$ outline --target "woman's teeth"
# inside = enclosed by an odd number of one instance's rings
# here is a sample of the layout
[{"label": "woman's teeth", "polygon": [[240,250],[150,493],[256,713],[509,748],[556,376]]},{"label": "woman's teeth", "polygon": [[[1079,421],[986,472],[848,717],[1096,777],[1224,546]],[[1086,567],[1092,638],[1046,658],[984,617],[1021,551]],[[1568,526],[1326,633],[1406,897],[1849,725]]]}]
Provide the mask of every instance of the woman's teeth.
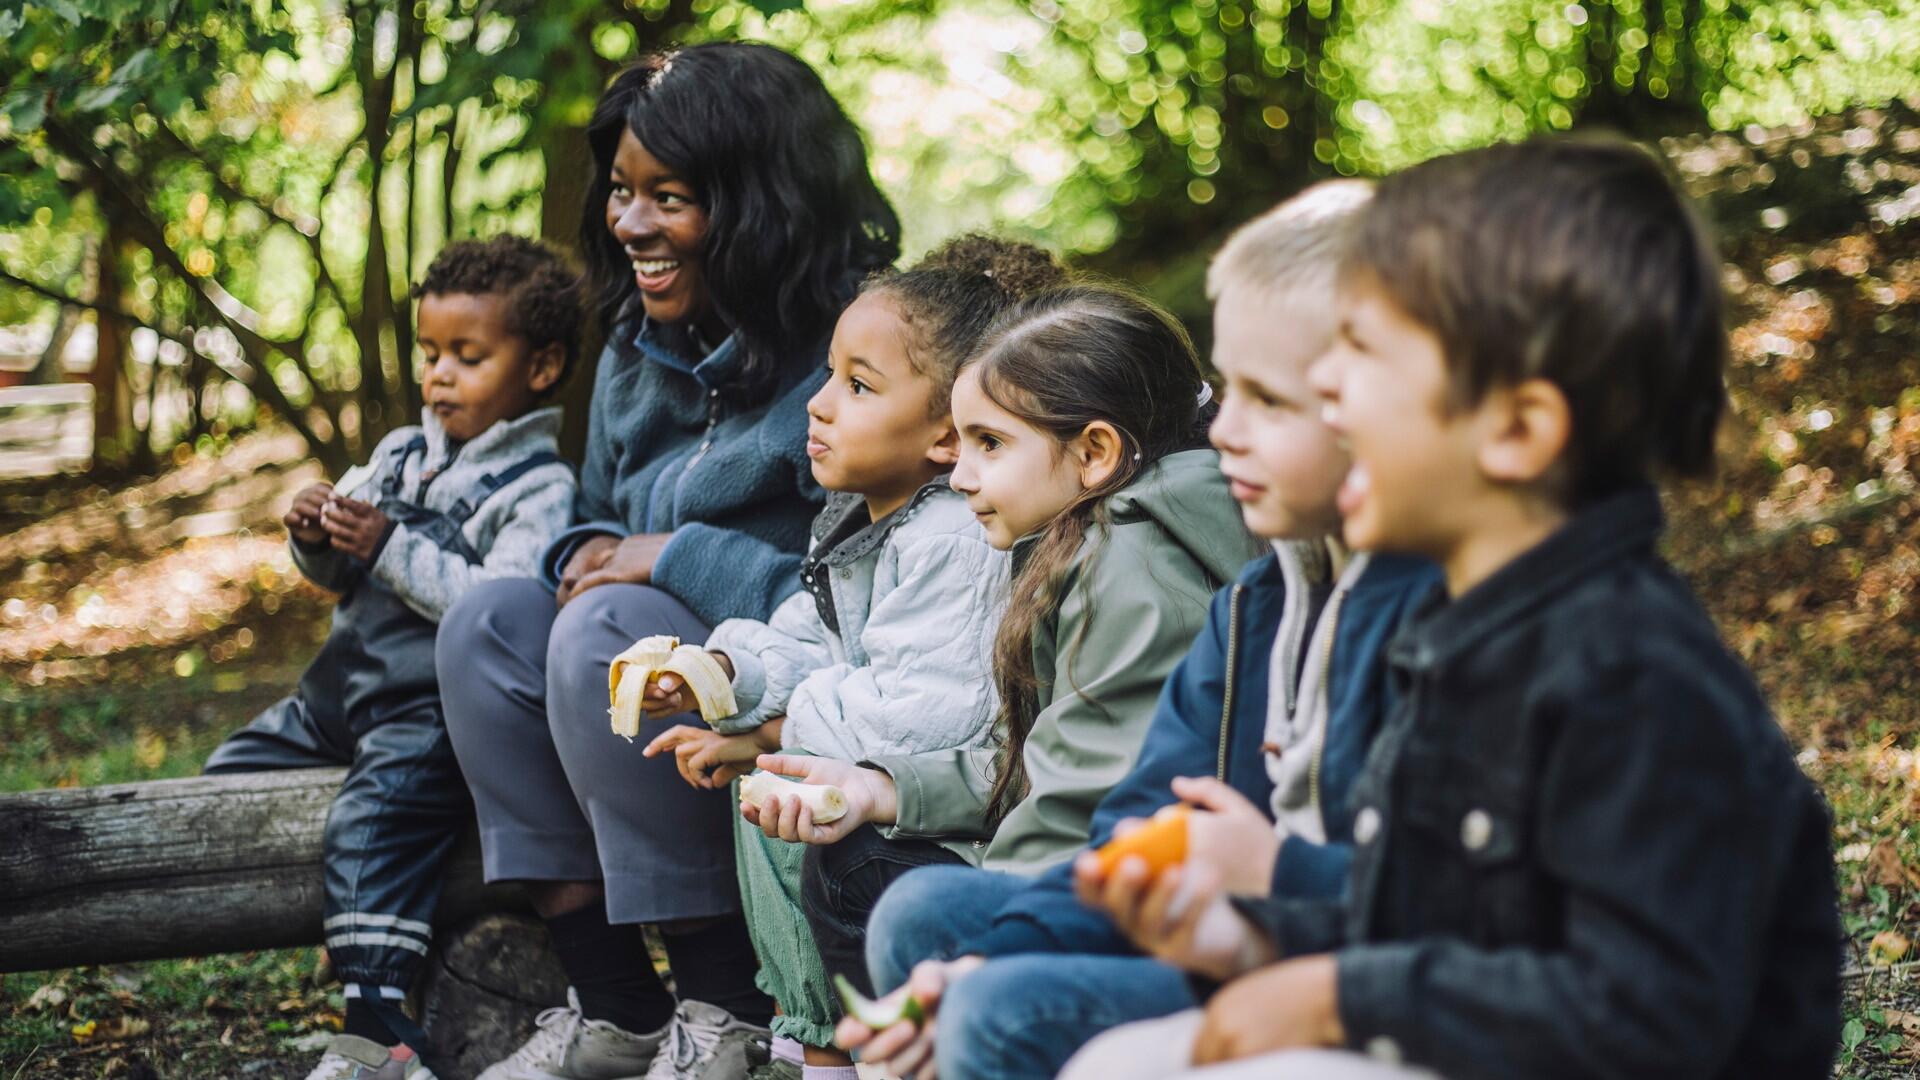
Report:
[{"label": "woman's teeth", "polygon": [[666,273],[675,269],[679,266],[679,260],[633,260],[632,265],[637,274],[651,277]]}]

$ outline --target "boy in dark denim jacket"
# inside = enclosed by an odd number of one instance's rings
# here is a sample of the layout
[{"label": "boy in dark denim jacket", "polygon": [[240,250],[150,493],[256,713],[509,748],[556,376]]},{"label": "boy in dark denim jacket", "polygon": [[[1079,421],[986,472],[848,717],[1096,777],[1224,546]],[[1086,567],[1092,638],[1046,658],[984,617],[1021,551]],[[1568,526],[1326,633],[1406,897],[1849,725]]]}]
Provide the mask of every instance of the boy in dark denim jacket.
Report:
[{"label": "boy in dark denim jacket", "polygon": [[1746,669],[1729,654],[1687,586],[1654,552],[1662,520],[1653,476],[1706,472],[1723,403],[1724,336],[1717,265],[1702,232],[1652,156],[1620,142],[1557,140],[1485,149],[1425,163],[1382,184],[1345,277],[1341,339],[1314,374],[1356,462],[1341,491],[1345,538],[1356,548],[1430,556],[1447,578],[1388,651],[1399,699],[1354,791],[1356,855],[1342,902],[1220,900],[1195,873],[1183,885],[1194,903],[1168,903],[1179,874],[1118,898],[1118,921],[1174,941],[1184,967],[1228,983],[1202,1011],[1118,1030],[1087,1047],[1064,1076],[1334,1077],[1826,1077],[1838,1037],[1840,943],[1826,813]]}]

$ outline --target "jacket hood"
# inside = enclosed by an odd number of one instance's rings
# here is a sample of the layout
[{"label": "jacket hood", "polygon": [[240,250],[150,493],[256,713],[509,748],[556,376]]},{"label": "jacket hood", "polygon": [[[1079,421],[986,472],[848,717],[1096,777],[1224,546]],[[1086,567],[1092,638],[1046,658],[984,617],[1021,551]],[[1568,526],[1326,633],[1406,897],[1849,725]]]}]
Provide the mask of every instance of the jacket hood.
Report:
[{"label": "jacket hood", "polygon": [[1146,467],[1134,481],[1107,501],[1115,525],[1147,521],[1155,523],[1220,582],[1232,581],[1263,545],[1247,529],[1220,468],[1218,452],[1207,448],[1172,453]]}]

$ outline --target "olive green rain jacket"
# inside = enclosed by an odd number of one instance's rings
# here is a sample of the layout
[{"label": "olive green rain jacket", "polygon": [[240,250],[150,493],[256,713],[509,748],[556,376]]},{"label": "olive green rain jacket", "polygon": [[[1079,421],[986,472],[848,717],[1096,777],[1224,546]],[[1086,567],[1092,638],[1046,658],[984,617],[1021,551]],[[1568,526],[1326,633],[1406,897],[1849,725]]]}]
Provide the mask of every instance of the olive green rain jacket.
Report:
[{"label": "olive green rain jacket", "polygon": [[1084,848],[1097,802],[1133,767],[1164,682],[1205,624],[1211,595],[1268,546],[1248,533],[1211,450],[1189,450],[1163,457],[1108,501],[1111,528],[1094,527],[1062,586],[1060,609],[1035,629],[1034,656],[1043,707],[1024,746],[1030,791],[995,830],[986,822],[995,751],[990,748],[877,758],[865,763],[891,774],[898,790],[897,822],[885,835],[934,839],[971,862],[993,869],[1034,875]]}]

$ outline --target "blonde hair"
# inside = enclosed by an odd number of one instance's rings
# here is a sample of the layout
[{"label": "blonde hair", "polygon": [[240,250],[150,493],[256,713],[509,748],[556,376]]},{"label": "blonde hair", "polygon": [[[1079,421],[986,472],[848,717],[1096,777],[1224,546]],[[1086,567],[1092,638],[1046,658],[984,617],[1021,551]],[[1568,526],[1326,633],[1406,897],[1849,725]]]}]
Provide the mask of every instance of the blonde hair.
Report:
[{"label": "blonde hair", "polygon": [[1347,179],[1316,183],[1235,231],[1211,261],[1206,281],[1208,299],[1215,302],[1231,287],[1251,287],[1282,298],[1296,310],[1326,310],[1332,305],[1340,271],[1356,234],[1360,213],[1373,198],[1374,184],[1367,180]]}]

